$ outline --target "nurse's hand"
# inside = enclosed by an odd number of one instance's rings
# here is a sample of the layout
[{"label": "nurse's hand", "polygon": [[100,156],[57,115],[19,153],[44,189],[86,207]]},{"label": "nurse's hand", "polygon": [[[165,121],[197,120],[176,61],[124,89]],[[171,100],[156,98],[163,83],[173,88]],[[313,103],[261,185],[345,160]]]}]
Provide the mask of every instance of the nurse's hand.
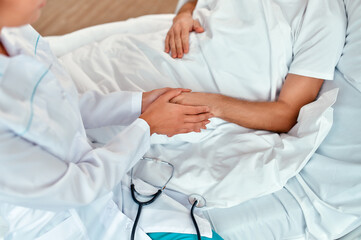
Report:
[{"label": "nurse's hand", "polygon": [[[162,95],[168,91],[172,89],[173,88],[160,88],[162,89],[157,89],[147,92],[143,92],[142,97],[142,102],[141,113],[145,112],[148,107],[157,99]],[[182,90],[182,92],[191,92],[191,90],[189,89],[179,89],[177,90]]]},{"label": "nurse's hand", "polygon": [[162,95],[152,103],[140,117],[147,122],[150,127],[151,134],[155,133],[160,134],[171,136],[182,133],[196,132],[200,132],[202,129],[206,129],[206,126],[209,122],[209,118],[214,117],[209,111],[209,107],[205,106],[186,106],[178,104],[170,103],[170,100],[182,93],[182,89],[172,89]]},{"label": "nurse's hand", "polygon": [[167,34],[165,41],[165,52],[170,53],[173,58],[182,58],[184,53],[189,53],[189,33],[193,31],[200,33],[204,32],[204,28],[200,24],[199,20],[194,20],[191,12],[180,12],[173,20],[173,24]]}]

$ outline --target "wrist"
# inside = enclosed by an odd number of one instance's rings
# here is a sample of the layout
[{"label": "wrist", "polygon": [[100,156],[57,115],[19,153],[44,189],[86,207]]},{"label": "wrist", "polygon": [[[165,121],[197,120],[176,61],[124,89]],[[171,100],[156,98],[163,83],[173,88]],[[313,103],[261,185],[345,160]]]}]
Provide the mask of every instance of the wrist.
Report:
[{"label": "wrist", "polygon": [[222,118],[223,112],[222,104],[223,105],[224,96],[220,94],[212,94],[212,97],[209,102],[210,110],[210,111],[214,116],[215,117]]},{"label": "wrist", "polygon": [[192,11],[190,10],[184,10],[180,12],[174,17],[173,22],[174,23],[179,20],[182,19],[188,18],[192,18]]},{"label": "wrist", "polygon": [[148,124],[150,132],[150,134],[151,136],[154,132],[154,128],[150,122],[148,118],[145,114],[142,114],[138,117],[143,120]]}]

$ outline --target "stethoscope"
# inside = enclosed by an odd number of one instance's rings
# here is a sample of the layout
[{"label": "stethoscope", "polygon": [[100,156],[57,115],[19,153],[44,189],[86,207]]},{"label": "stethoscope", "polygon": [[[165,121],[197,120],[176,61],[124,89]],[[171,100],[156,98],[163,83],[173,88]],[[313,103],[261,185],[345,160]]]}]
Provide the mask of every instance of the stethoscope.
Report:
[{"label": "stethoscope", "polygon": [[[138,192],[135,187],[133,180],[134,166],[131,170],[131,186],[130,184],[131,191],[131,195],[134,202],[138,204],[138,209],[137,213],[132,230],[131,235],[131,240],[135,240],[135,232],[138,224],[142,209],[144,206],[152,204],[162,193],[166,186],[170,181],[173,177],[174,173],[174,166],[170,163],[154,158],[143,157],[140,161],[148,161],[157,163],[168,167],[171,169],[170,176],[167,180],[164,185],[160,186],[153,186],[158,188],[157,193],[150,195],[144,195]],[[201,240],[201,237],[199,229],[193,213],[195,206],[199,208],[205,206],[206,202],[202,196],[195,194],[191,194],[188,199],[192,205],[191,212],[191,217],[195,227],[197,234],[198,240]],[[146,201],[138,201],[137,196],[145,198],[150,199]],[[151,184],[147,182],[148,184],[153,185]]]}]

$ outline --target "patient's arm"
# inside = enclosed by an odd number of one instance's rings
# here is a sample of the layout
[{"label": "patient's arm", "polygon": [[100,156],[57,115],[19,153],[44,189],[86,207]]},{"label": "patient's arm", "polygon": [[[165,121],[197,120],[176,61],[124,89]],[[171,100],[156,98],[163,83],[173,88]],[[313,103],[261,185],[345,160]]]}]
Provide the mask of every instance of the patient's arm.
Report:
[{"label": "patient's arm", "polygon": [[315,100],[322,85],[323,80],[293,74],[289,74],[286,79],[278,100],[274,102],[252,102],[228,97],[220,94],[202,93],[185,93],[173,99],[172,101],[180,104],[191,105],[206,105],[210,106],[211,111],[215,116],[248,128],[265,130],[277,132],[288,132],[296,123],[299,112],[301,107]]},{"label": "patient's arm", "polygon": [[173,20],[173,24],[167,34],[165,41],[165,52],[170,53],[173,58],[182,58],[184,53],[189,53],[189,33],[193,31],[200,33],[204,32],[204,30],[201,26],[198,20],[194,20],[192,16],[194,10],[198,0],[192,0],[183,5],[183,6],[180,10],[177,15]]}]

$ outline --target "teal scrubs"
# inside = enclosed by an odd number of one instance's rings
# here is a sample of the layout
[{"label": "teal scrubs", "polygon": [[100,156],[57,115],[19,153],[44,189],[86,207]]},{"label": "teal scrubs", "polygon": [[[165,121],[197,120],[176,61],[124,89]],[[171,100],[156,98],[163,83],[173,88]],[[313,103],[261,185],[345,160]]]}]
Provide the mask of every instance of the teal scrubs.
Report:
[{"label": "teal scrubs", "polygon": [[[193,234],[188,234],[170,233],[148,233],[149,237],[153,240],[197,240],[197,235]],[[213,231],[213,235],[212,238],[203,237],[200,239],[205,240],[224,240],[218,234]]]}]

